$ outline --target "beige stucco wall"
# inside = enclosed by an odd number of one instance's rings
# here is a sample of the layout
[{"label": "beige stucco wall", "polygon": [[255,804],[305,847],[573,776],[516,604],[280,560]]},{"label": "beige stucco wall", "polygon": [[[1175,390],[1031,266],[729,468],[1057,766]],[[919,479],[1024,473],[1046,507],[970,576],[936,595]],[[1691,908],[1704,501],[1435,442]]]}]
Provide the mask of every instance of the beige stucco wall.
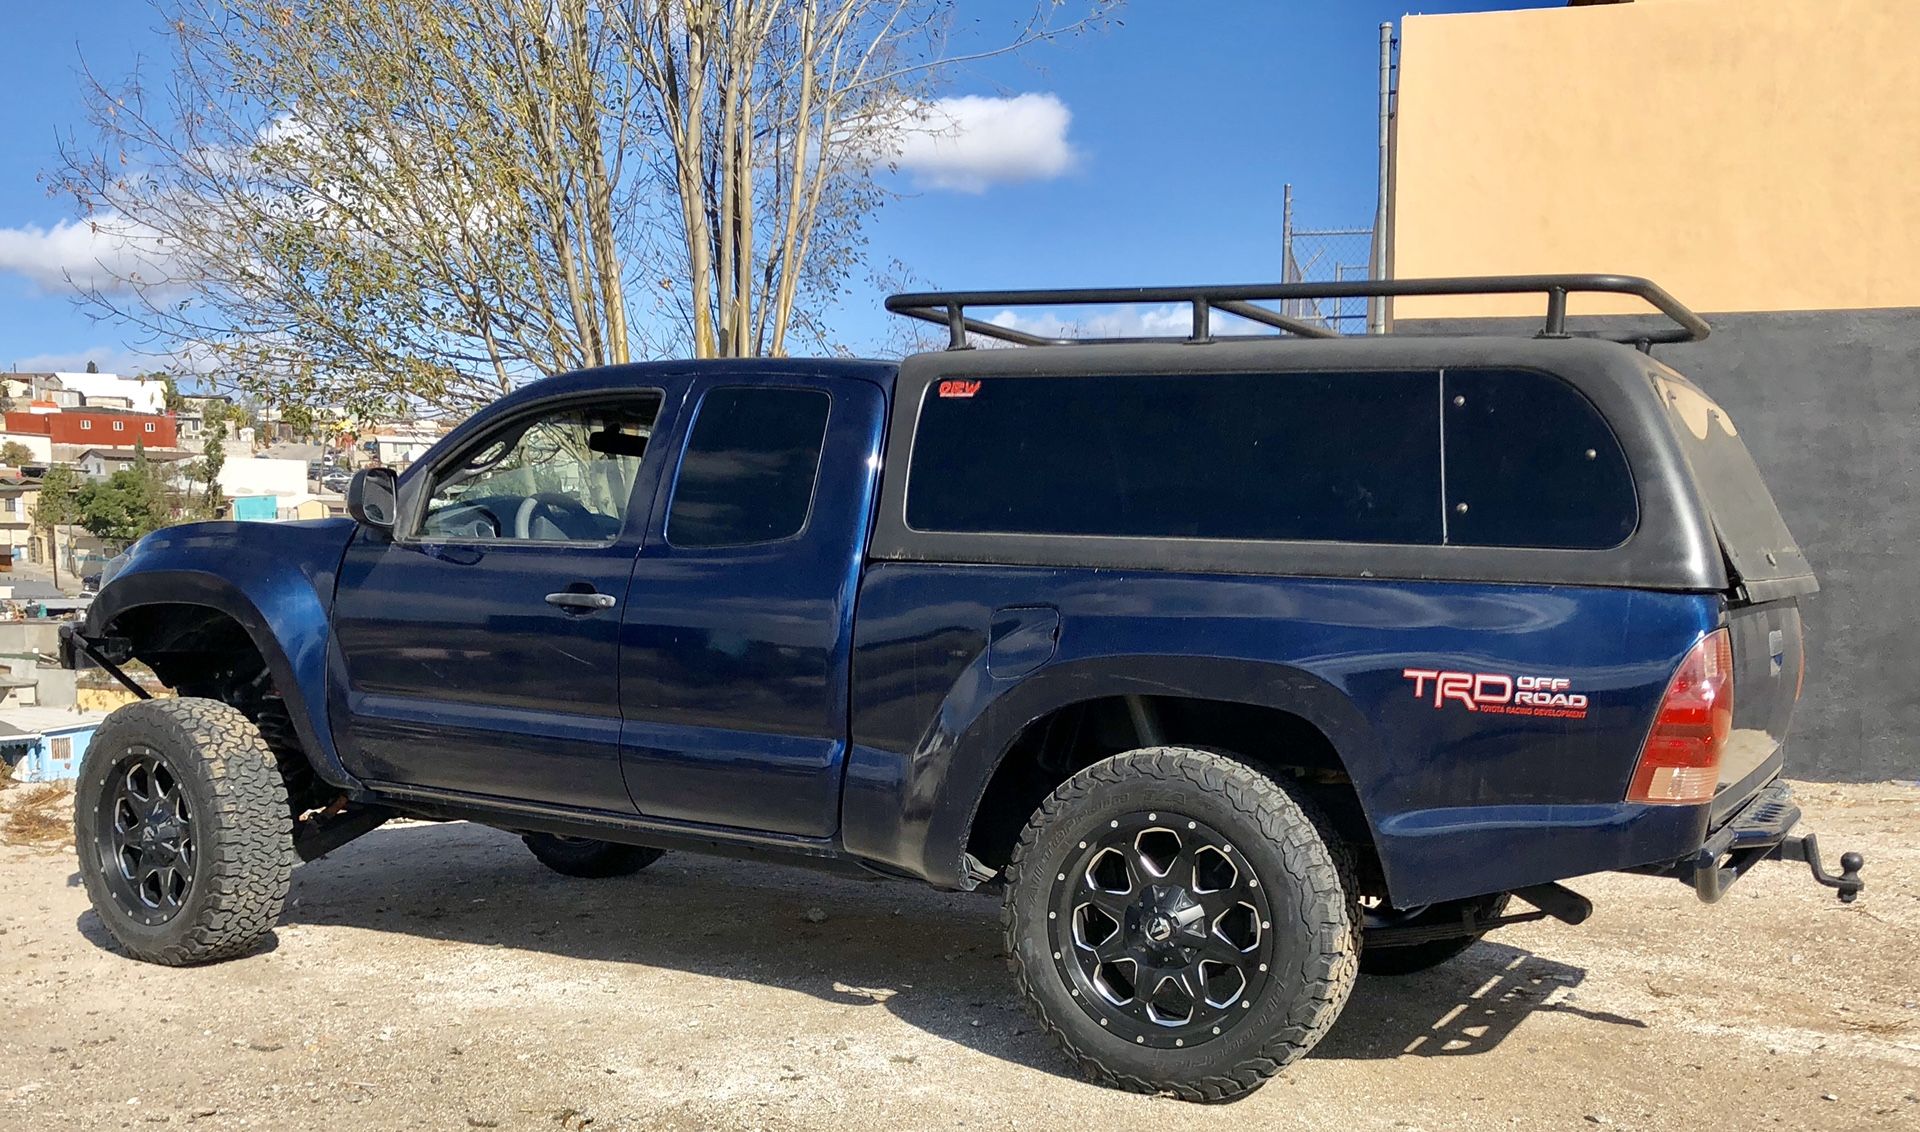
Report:
[{"label": "beige stucco wall", "polygon": [[[1400,277],[1546,271],[1603,271],[1650,276],[1698,311],[1756,311],[1920,306],[1920,0],[1641,0],[1626,4],[1407,18],[1403,21],[1393,199],[1393,272]],[[1543,300],[1398,300],[1396,318],[1531,313]],[[1573,311],[1629,308],[1576,300]]]}]

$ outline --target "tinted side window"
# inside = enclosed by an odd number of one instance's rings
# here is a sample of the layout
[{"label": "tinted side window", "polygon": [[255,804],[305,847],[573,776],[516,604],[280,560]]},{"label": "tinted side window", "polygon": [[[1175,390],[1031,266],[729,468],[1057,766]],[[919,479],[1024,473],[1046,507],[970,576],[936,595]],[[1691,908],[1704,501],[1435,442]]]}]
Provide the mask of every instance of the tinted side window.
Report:
[{"label": "tinted side window", "polygon": [[798,534],[805,525],[812,500],[831,398],[822,391],[755,387],[731,387],[711,390],[703,397],[681,465],[667,521],[667,541],[678,548],[733,546],[781,540]]},{"label": "tinted side window", "polygon": [[1600,549],[1620,545],[1638,525],[1637,503],[1632,478],[1619,442],[1598,410],[1577,390],[1558,378],[1532,371],[1448,369],[1445,373],[1446,435],[1447,539],[1450,544],[1508,547]]},{"label": "tinted side window", "polygon": [[908,526],[928,531],[1438,544],[1441,538],[1439,377],[1435,371],[987,378],[932,384],[925,395],[911,457],[906,507]]}]

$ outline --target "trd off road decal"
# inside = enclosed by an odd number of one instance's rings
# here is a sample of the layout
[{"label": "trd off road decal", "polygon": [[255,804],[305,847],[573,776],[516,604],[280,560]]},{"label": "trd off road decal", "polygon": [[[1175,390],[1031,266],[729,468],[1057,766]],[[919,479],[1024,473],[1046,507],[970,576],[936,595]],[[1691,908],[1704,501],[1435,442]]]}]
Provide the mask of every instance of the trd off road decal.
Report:
[{"label": "trd off road decal", "polygon": [[1410,669],[1403,669],[1403,677],[1414,682],[1414,696],[1421,698],[1431,697],[1435,710],[1444,709],[1449,702],[1457,703],[1474,712],[1568,719],[1584,719],[1588,709],[1588,695],[1569,692],[1570,680],[1562,677]]},{"label": "trd off road decal", "polygon": [[938,383],[938,396],[942,398],[972,398],[979,390],[982,383],[977,380],[948,380]]}]

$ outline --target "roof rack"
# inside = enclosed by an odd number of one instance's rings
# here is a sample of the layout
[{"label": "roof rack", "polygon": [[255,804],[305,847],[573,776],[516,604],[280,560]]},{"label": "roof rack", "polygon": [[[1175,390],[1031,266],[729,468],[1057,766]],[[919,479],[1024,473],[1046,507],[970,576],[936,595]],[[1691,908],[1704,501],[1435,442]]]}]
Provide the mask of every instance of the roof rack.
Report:
[{"label": "roof rack", "polygon": [[1167,341],[1167,337],[1047,337],[968,315],[967,307],[1069,306],[1144,303],[1186,303],[1192,310],[1191,344],[1257,336],[1212,334],[1211,312],[1220,311],[1300,337],[1333,338],[1343,335],[1324,324],[1285,314],[1259,304],[1271,301],[1449,295],[1542,294],[1547,299],[1544,323],[1537,338],[1573,338],[1567,327],[1567,297],[1576,293],[1614,293],[1641,298],[1674,324],[1670,327],[1586,335],[1650,349],[1650,345],[1704,340],[1711,331],[1705,320],[1650,280],[1633,276],[1601,274],[1551,274],[1439,278],[1156,287],[901,293],[886,298],[887,311],[949,328],[949,349],[968,349],[968,333],[1026,346]]}]

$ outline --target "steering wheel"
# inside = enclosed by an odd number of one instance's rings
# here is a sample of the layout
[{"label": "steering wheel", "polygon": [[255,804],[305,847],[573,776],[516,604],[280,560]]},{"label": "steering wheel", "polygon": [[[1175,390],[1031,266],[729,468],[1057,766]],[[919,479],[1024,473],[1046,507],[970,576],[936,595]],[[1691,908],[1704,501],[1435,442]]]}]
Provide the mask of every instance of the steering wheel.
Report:
[{"label": "steering wheel", "polygon": [[[560,493],[542,492],[525,498],[517,508],[514,520],[514,537],[523,540],[534,539],[531,528],[534,516],[543,509],[561,516],[570,515],[590,519],[594,515],[587,507],[574,498]],[[560,522],[554,521],[553,525],[566,529]]]}]

